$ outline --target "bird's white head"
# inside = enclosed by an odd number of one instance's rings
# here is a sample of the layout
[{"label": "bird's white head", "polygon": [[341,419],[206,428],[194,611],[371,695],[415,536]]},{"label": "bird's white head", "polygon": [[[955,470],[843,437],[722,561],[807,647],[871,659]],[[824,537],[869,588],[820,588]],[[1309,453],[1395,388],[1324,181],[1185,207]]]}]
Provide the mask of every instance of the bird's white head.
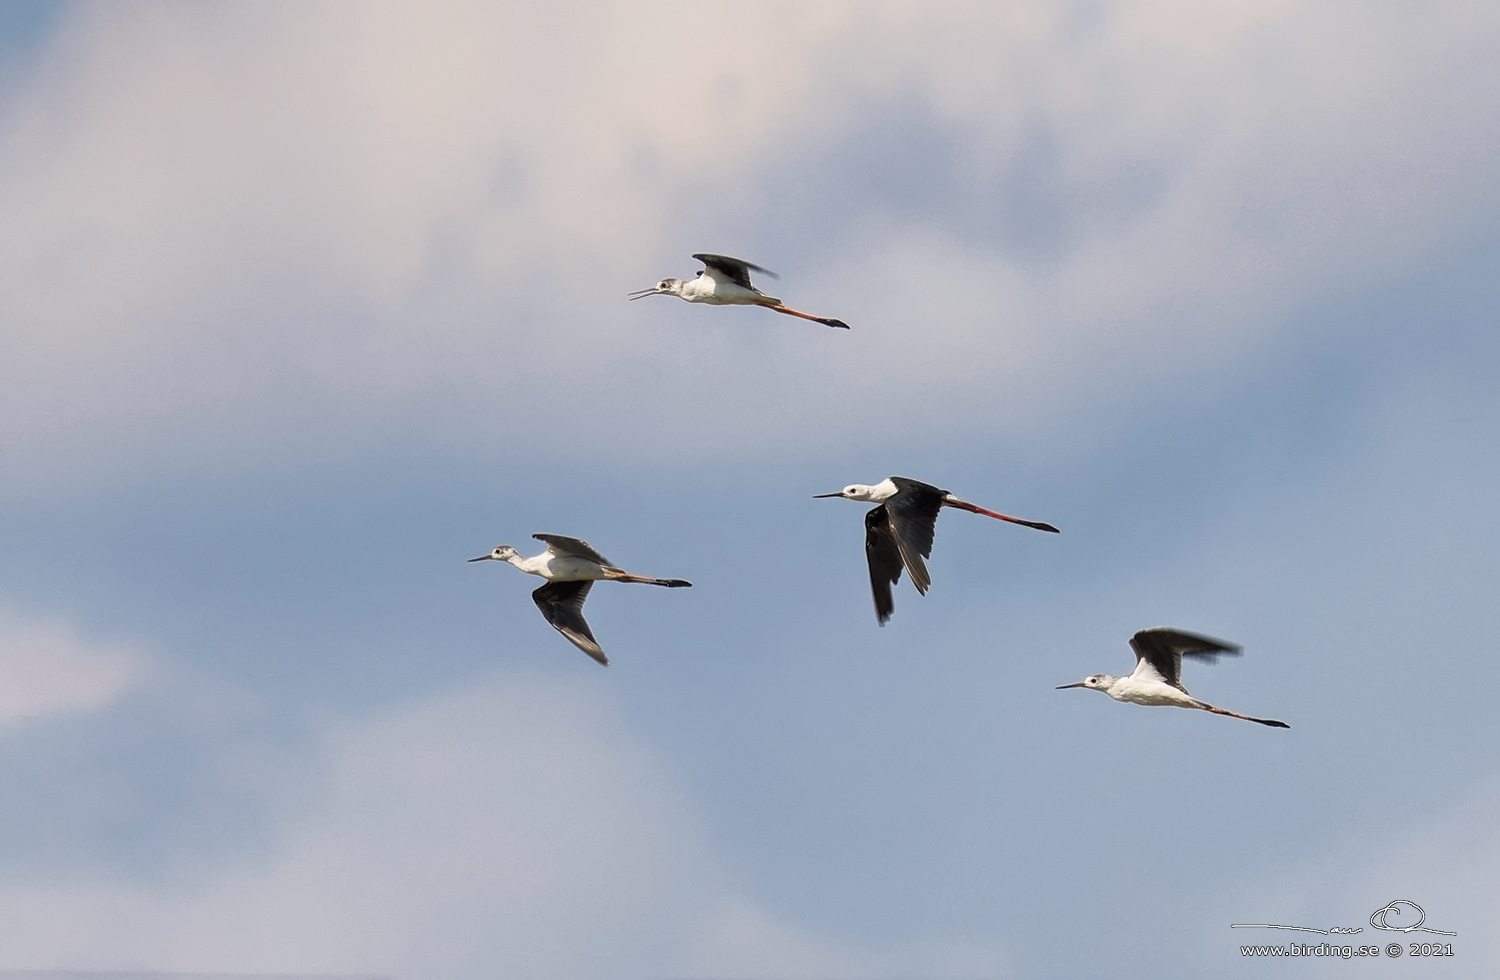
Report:
[{"label": "bird's white head", "polygon": [[854,484],[845,487],[843,490],[833,493],[814,495],[816,499],[836,497],[857,501],[871,501],[876,499],[876,488],[866,485]]},{"label": "bird's white head", "polygon": [[666,294],[680,295],[684,282],[675,278],[667,278],[652,287],[636,291],[627,296],[631,301],[651,295]]},{"label": "bird's white head", "polygon": [[491,553],[467,560],[471,562],[493,560],[510,562],[521,557],[519,553],[512,545],[499,545]]},{"label": "bird's white head", "polygon": [[1096,674],[1085,678],[1082,682],[1060,686],[1055,689],[1082,688],[1107,691],[1117,678],[1111,675],[1103,674]]}]

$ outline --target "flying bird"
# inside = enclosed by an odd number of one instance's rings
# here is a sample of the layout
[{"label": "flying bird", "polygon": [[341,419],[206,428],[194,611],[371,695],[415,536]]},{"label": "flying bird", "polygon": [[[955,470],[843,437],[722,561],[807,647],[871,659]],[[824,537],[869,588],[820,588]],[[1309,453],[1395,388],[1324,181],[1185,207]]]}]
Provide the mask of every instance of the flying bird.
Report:
[{"label": "flying bird", "polygon": [[768,296],[752,285],[750,274],[752,270],[774,278],[776,274],[755,264],[731,257],[708,253],[697,253],[692,256],[706,266],[693,280],[684,281],[674,278],[664,279],[655,286],[629,293],[629,299],[634,300],[657,294],[675,295],[689,302],[717,305],[755,305],[837,328],[849,329],[842,320],[816,316],[787,307],[777,298]]},{"label": "flying bird", "polygon": [[608,659],[597,642],[582,614],[583,605],[595,581],[607,580],[655,585],[671,588],[690,587],[692,583],[679,579],[663,579],[631,574],[619,568],[580,539],[558,535],[537,533],[533,537],[546,543],[546,551],[536,556],[524,557],[511,545],[500,545],[488,554],[468,560],[472,562],[491,560],[507,562],[524,572],[544,578],[548,582],[532,593],[533,600],[547,621],[566,638],[602,665],[608,665]]},{"label": "flying bird", "polygon": [[944,507],[951,507],[1057,534],[1059,529],[1049,524],[1019,519],[981,508],[935,486],[905,477],[893,476],[873,486],[854,484],[834,493],[815,495],[815,499],[835,497],[878,504],[866,513],[866,553],[878,621],[883,626],[893,614],[892,586],[897,583],[904,567],[920,594],[926,594],[931,581],[923,559],[930,557],[938,513]]},{"label": "flying bird", "polygon": [[1210,705],[1189,695],[1182,685],[1180,678],[1183,657],[1195,657],[1214,663],[1220,655],[1240,655],[1241,647],[1208,637],[1166,627],[1157,627],[1138,631],[1129,642],[1137,657],[1137,664],[1131,675],[1123,678],[1101,673],[1093,675],[1078,683],[1060,686],[1056,689],[1083,688],[1102,691],[1118,701],[1151,706],[1174,706],[1200,709],[1272,727],[1289,728],[1284,722],[1247,716]]}]

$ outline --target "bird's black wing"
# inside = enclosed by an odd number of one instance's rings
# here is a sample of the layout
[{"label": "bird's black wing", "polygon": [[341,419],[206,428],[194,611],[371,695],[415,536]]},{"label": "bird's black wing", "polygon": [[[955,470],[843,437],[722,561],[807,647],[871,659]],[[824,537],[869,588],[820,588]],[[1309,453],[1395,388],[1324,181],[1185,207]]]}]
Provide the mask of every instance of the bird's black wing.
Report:
[{"label": "bird's black wing", "polygon": [[898,583],[904,563],[894,533],[890,526],[886,505],[882,504],[867,512],[865,519],[866,531],[866,550],[871,586],[879,623],[883,626],[890,619],[894,609],[892,586]]},{"label": "bird's black wing", "polygon": [[722,273],[736,284],[748,289],[753,289],[749,273],[753,270],[773,278],[779,278],[776,273],[752,263],[732,257],[709,253],[695,253],[692,257],[707,266]]},{"label": "bird's black wing", "polygon": [[531,596],[546,620],[566,638],[602,665],[608,665],[608,660],[592,633],[582,614],[582,608],[594,582],[587,580],[550,582],[535,590]]},{"label": "bird's black wing", "polygon": [[1184,656],[1199,658],[1212,663],[1221,655],[1240,655],[1241,647],[1214,638],[1165,627],[1157,627],[1138,631],[1130,641],[1139,663],[1144,660],[1168,683],[1181,689],[1181,663]]},{"label": "bird's black wing", "polygon": [[901,477],[891,477],[900,490],[884,504],[890,515],[890,522],[905,566],[918,592],[924,594],[930,586],[930,578],[923,559],[930,557],[935,533],[935,523],[947,492],[923,482]]},{"label": "bird's black wing", "polygon": [[614,567],[612,562],[605,558],[585,542],[580,539],[555,534],[535,533],[532,538],[545,542],[553,553],[562,556],[579,557],[606,566]]}]

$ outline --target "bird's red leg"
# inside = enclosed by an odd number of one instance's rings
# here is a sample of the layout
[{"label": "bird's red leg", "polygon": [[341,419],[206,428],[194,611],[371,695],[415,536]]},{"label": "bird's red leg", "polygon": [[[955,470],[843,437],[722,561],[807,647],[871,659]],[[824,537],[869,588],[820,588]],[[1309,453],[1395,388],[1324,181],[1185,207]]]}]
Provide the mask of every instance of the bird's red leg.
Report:
[{"label": "bird's red leg", "polygon": [[609,576],[610,580],[633,583],[657,585],[671,588],[690,587],[691,583],[678,579],[663,579],[620,572]]},{"label": "bird's red leg", "polygon": [[849,329],[848,325],[839,319],[821,317],[802,312],[783,305],[766,303],[759,303],[764,307],[782,313],[813,321],[831,327]]},{"label": "bird's red leg", "polygon": [[949,506],[1001,520],[1053,533],[1060,533],[1058,528],[1046,523],[1029,521],[1005,515],[985,509],[960,499],[950,496],[943,500],[944,505]]},{"label": "bird's red leg", "polygon": [[1204,709],[1214,713],[1249,721],[1272,727],[1289,728],[1287,724],[1279,721],[1255,718],[1205,704],[1200,704]]}]

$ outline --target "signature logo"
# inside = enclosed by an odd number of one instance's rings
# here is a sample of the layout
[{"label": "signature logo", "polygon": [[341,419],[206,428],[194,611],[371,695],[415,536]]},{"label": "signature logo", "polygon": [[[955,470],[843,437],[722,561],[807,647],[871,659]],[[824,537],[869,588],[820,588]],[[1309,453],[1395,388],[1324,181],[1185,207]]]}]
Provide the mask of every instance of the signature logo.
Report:
[{"label": "signature logo", "polygon": [[[1412,902],[1404,900],[1395,900],[1371,914],[1369,921],[1371,926],[1377,930],[1403,932],[1407,933],[1417,931],[1456,937],[1457,933],[1427,928],[1422,925],[1425,920],[1425,913],[1421,907]],[[1401,907],[1407,907],[1416,911],[1417,921],[1409,925],[1390,924],[1388,917],[1395,916],[1397,921],[1409,914],[1403,911]]]},{"label": "signature logo", "polygon": [[[1412,901],[1397,899],[1376,910],[1369,917],[1369,925],[1376,930],[1409,933],[1417,931],[1455,937],[1457,933],[1424,927],[1425,911]],[[1324,935],[1353,935],[1361,932],[1363,927],[1345,927],[1335,926],[1326,930],[1313,927],[1263,923],[1259,924],[1231,924],[1231,928],[1259,928],[1309,932]],[[1410,924],[1402,924],[1402,920],[1409,918],[1414,912],[1417,920]]]}]

